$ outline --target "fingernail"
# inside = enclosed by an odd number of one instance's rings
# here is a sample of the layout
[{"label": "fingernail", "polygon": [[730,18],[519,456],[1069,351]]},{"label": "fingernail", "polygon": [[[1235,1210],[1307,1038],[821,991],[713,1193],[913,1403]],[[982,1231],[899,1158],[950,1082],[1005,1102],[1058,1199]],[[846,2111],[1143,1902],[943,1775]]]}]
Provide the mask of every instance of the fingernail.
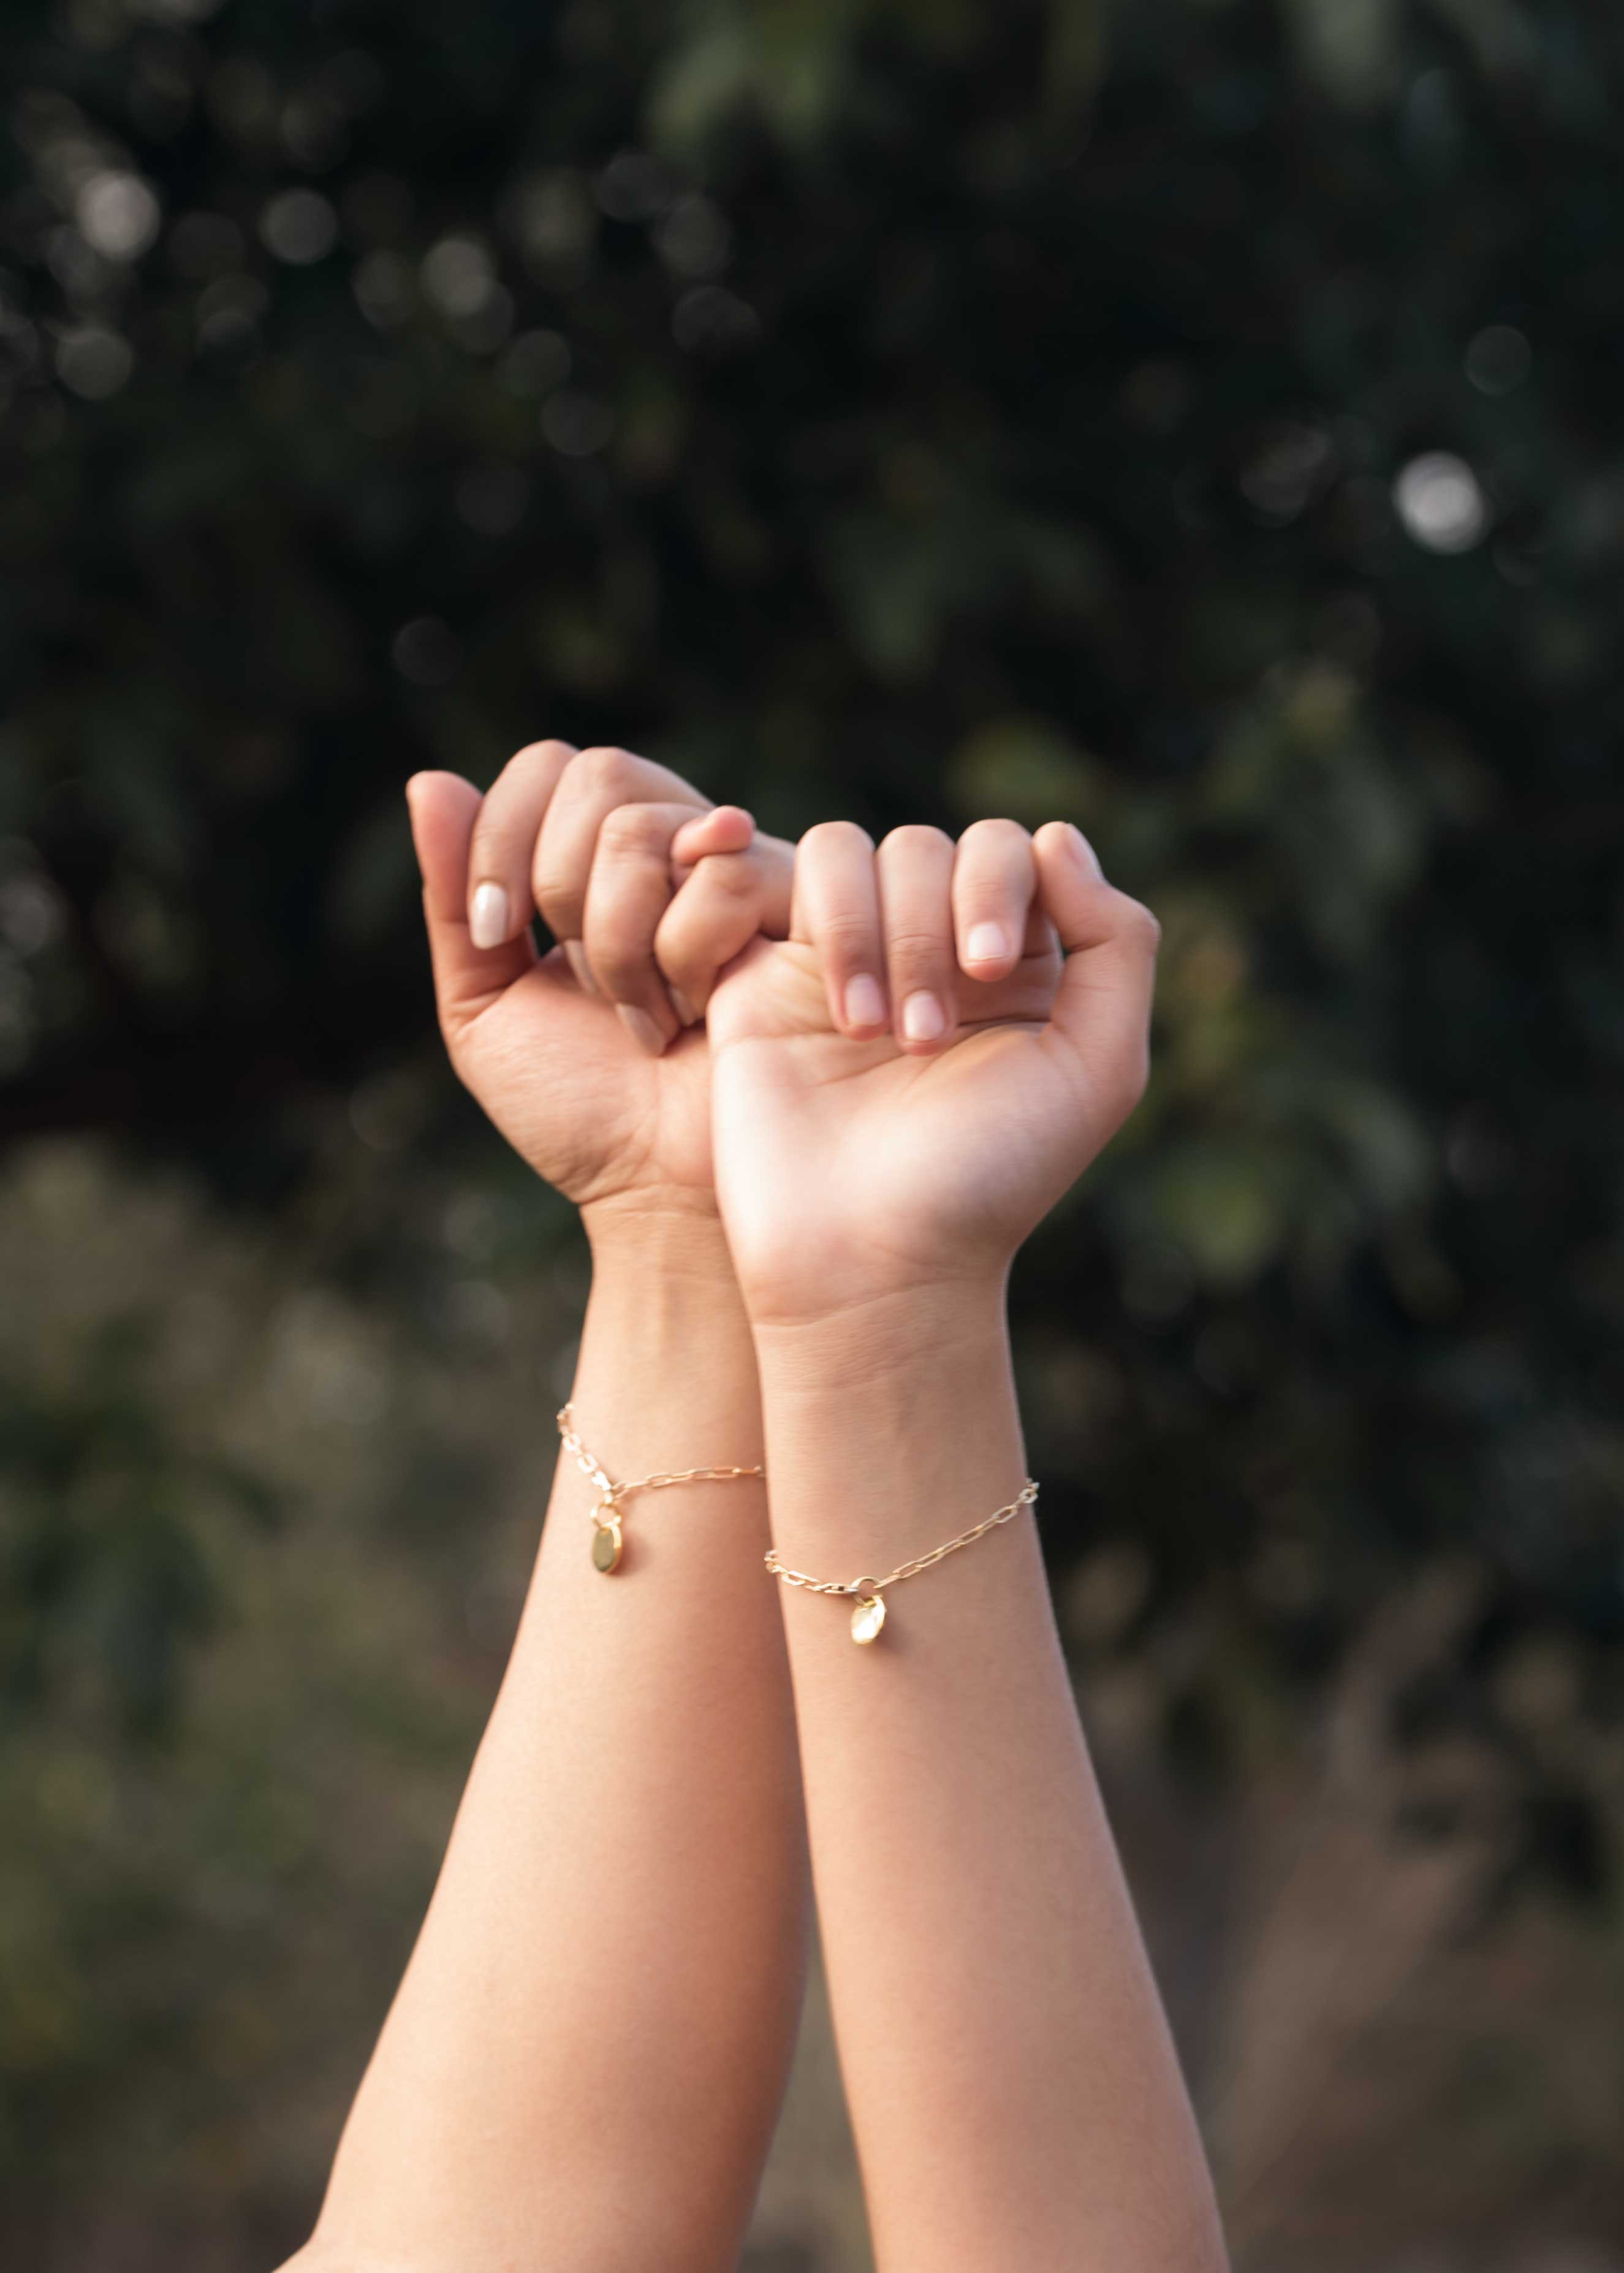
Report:
[{"label": "fingernail", "polygon": [[992,963],[1006,959],[1011,950],[1010,935],[1000,923],[988,920],[977,923],[969,929],[966,942],[966,960],[972,963]]},{"label": "fingernail", "polygon": [[697,1016],[686,994],[674,986],[668,986],[668,992],[673,1009],[684,1026],[688,1027],[697,1023]]},{"label": "fingernail", "polygon": [[1098,857],[1090,843],[1075,824],[1067,824],[1075,848],[1094,875],[1102,876],[1102,870]]},{"label": "fingernail", "polygon": [[508,896],[503,887],[492,881],[479,884],[473,894],[469,911],[469,931],[471,942],[476,948],[483,950],[493,949],[502,944],[508,933]]},{"label": "fingernail", "polygon": [[628,1031],[642,1048],[653,1056],[658,1057],[664,1054],[665,1039],[658,1024],[649,1014],[633,1006],[621,1004],[616,1006],[619,1016]]},{"label": "fingernail", "polygon": [[902,1031],[905,1039],[916,1042],[929,1042],[940,1038],[945,1030],[945,1016],[940,1001],[931,992],[921,990],[910,994],[903,1005]]},{"label": "fingernail", "polygon": [[596,996],[600,991],[592,974],[581,942],[575,941],[566,941],[563,944],[566,959],[579,986],[587,994]]},{"label": "fingernail", "polygon": [[884,1024],[885,1015],[883,996],[878,983],[872,976],[864,974],[854,977],[847,982],[844,994],[845,1011],[849,1024],[860,1028],[880,1027]]}]

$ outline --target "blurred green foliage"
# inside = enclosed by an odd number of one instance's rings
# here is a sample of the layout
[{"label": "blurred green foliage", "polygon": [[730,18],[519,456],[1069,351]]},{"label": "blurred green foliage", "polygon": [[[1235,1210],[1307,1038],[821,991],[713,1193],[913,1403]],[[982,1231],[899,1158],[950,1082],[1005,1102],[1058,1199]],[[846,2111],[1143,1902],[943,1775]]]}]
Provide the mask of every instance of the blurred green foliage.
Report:
[{"label": "blurred green foliage", "polygon": [[[501,1163],[438,1061],[399,788],[424,763],[483,778],[541,732],[646,749],[792,834],[815,820],[1074,816],[1166,927],[1157,1073],[1147,1106],[1020,1272],[1018,1320],[1034,1452],[1056,1570],[1104,1541],[1139,1559],[1103,1649],[1160,1658],[1164,1738],[1193,1774],[1220,1775],[1285,1725],[1402,1576],[1435,1557],[1470,1572],[1473,1605],[1399,1701],[1395,1743],[1451,1729],[1499,1752],[1519,1783],[1502,1867],[1594,1897],[1608,1887],[1608,1840],[1577,1729],[1617,1728],[1624,1614],[1624,800],[1619,777],[1624,22],[1570,0],[15,0],[0,173],[0,1136],[96,1135],[192,1174],[252,1237],[286,1236],[335,1299],[382,1302],[431,1352],[483,1188],[502,1230],[477,1283],[500,1301],[570,1244],[562,1214]],[[159,1760],[187,1721],[187,1663],[239,1597],[277,1469],[175,1429],[132,1335],[40,1361],[22,1322],[0,1405],[0,1664],[16,1789],[47,1790],[88,1634],[108,1692],[91,1750]],[[0,2162],[38,2161],[49,2079],[129,2057],[124,2038],[30,2032],[9,1989]],[[1532,1643],[1564,1653],[1567,1706],[1530,1732],[1496,1673]],[[96,1905],[67,1889],[57,1922],[64,1977],[98,1978]],[[26,1989],[35,1946],[19,1930],[0,1962]],[[154,1916],[182,1902],[146,1856]],[[440,1554],[426,1493],[413,1553]]]}]

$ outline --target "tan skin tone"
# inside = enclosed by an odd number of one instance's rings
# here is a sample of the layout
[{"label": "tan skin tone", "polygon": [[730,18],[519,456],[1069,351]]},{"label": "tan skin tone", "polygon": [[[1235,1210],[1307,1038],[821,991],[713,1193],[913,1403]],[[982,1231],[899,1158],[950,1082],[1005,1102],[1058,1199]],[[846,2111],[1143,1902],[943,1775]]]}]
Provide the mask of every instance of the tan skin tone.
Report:
[{"label": "tan skin tone", "polygon": [[[791,848],[762,838],[738,807],[715,808],[669,771],[619,749],[577,750],[554,740],[519,752],[485,798],[454,775],[417,776],[410,801],[420,857],[465,883],[452,915],[429,924],[441,1026],[460,1076],[529,1165],[584,1211],[678,1205],[712,1215],[707,1054],[703,1031],[684,1031],[670,1000],[671,979],[653,961],[656,934],[668,969],[703,1003],[715,970],[764,928],[786,927]],[[482,949],[472,947],[466,913],[494,882],[510,911],[504,939]],[[623,1008],[647,1018],[665,1046],[657,1055],[613,1014]],[[538,911],[561,943],[540,957],[529,928]],[[673,896],[673,867],[688,888]]]},{"label": "tan skin tone", "polygon": [[[506,1677],[464,1794],[432,1906],[350,2116],[314,2236],[295,2262],[302,2273],[502,2273],[518,2265],[590,2273],[709,2273],[738,2255],[793,2046],[808,1933],[804,1835],[781,1625],[759,1569],[767,1534],[761,1484],[677,1488],[628,1503],[625,1572],[605,1581],[590,1564],[591,1488],[567,1459],[557,1466],[539,1555]],[[653,943],[699,999],[743,939],[787,922],[788,849],[756,838],[749,821],[628,754],[547,745],[520,754],[485,798],[453,775],[418,776],[409,791],[441,1026],[459,1075],[530,1164],[582,1205],[594,1274],[573,1393],[581,1428],[616,1474],[762,1460],[760,1403],[749,1335],[716,1214],[709,1168],[707,1041],[678,1025]],[[494,874],[513,894],[508,936],[477,948],[469,904]],[[615,1013],[638,1007],[673,1039],[656,1056]],[[538,902],[564,943],[539,959],[527,925]],[[538,1462],[553,1459],[550,1416],[538,1414]]]},{"label": "tan skin tone", "polygon": [[[317,2273],[719,2268],[735,2262],[789,2054],[800,1990],[808,1839],[841,2048],[883,2273],[981,2273],[993,2265],[1211,2273],[1223,2260],[1205,2171],[1056,1648],[1030,1516],[898,1590],[877,1649],[853,1649],[843,1603],[776,1587],[762,1571],[767,1510],[758,1485],[688,1487],[633,1504],[628,1573],[605,1583],[587,1564],[589,1488],[560,1465],[530,1599],[424,1932],[350,2121],[318,2232],[297,2263]],[[778,1551],[823,1577],[885,1570],[1010,1497],[1024,1473],[1002,1312],[1009,1256],[1130,1108],[1142,1083],[1154,926],[1105,883],[1075,832],[984,823],[960,841],[903,830],[880,849],[837,824],[788,851],[644,760],[545,743],[522,753],[486,799],[452,776],[419,776],[410,791],[442,1024],[459,1073],[529,1160],[582,1205],[596,1267],[575,1398],[581,1424],[613,1472],[768,1458]],[[538,905],[562,945],[538,960],[526,930]]]}]

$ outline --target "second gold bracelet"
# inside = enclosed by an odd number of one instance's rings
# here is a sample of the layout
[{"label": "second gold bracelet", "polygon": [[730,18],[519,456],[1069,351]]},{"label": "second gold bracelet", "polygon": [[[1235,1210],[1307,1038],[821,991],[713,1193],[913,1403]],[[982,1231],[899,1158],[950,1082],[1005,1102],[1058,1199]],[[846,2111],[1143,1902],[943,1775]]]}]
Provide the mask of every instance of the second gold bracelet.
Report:
[{"label": "second gold bracelet", "polygon": [[851,1636],[855,1644],[870,1645],[878,1639],[887,1619],[884,1589],[921,1572],[1015,1518],[1023,1509],[1035,1505],[1039,1490],[1037,1482],[1030,1477],[1015,1500],[952,1539],[899,1566],[882,1578],[865,1574],[848,1581],[822,1580],[786,1567],[773,1548],[767,1550],[764,1560],[768,1572],[786,1586],[824,1595],[855,1598],[851,1617]]}]

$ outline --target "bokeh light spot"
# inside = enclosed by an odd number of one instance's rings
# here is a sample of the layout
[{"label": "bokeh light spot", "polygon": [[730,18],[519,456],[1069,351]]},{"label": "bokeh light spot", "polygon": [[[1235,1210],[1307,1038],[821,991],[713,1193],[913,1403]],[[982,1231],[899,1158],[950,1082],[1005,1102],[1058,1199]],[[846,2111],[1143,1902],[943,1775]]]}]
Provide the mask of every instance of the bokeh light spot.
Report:
[{"label": "bokeh light spot", "polygon": [[337,214],[330,202],[318,192],[304,188],[284,191],[268,202],[260,218],[260,238],[274,257],[290,266],[310,266],[320,260],[332,250],[338,234]]},{"label": "bokeh light spot", "polygon": [[120,334],[99,325],[86,325],[64,332],[56,349],[56,370],[64,384],[82,398],[91,401],[102,401],[118,392],[129,377],[134,359],[130,345]]},{"label": "bokeh light spot", "polygon": [[1410,539],[1425,549],[1441,553],[1462,552],[1479,543],[1488,524],[1487,504],[1475,474],[1466,462],[1452,454],[1436,451],[1416,457],[1402,469],[1393,487],[1393,500],[1400,520]]},{"label": "bokeh light spot", "polygon": [[475,237],[450,235],[436,243],[423,259],[419,278],[426,298],[444,316],[452,319],[476,316],[485,305],[495,288],[494,266],[489,247]]},{"label": "bokeh light spot", "polygon": [[92,249],[108,259],[124,263],[135,260],[148,250],[157,236],[162,213],[155,192],[138,174],[109,170],[95,174],[83,185],[75,202],[75,216],[80,232]]}]

